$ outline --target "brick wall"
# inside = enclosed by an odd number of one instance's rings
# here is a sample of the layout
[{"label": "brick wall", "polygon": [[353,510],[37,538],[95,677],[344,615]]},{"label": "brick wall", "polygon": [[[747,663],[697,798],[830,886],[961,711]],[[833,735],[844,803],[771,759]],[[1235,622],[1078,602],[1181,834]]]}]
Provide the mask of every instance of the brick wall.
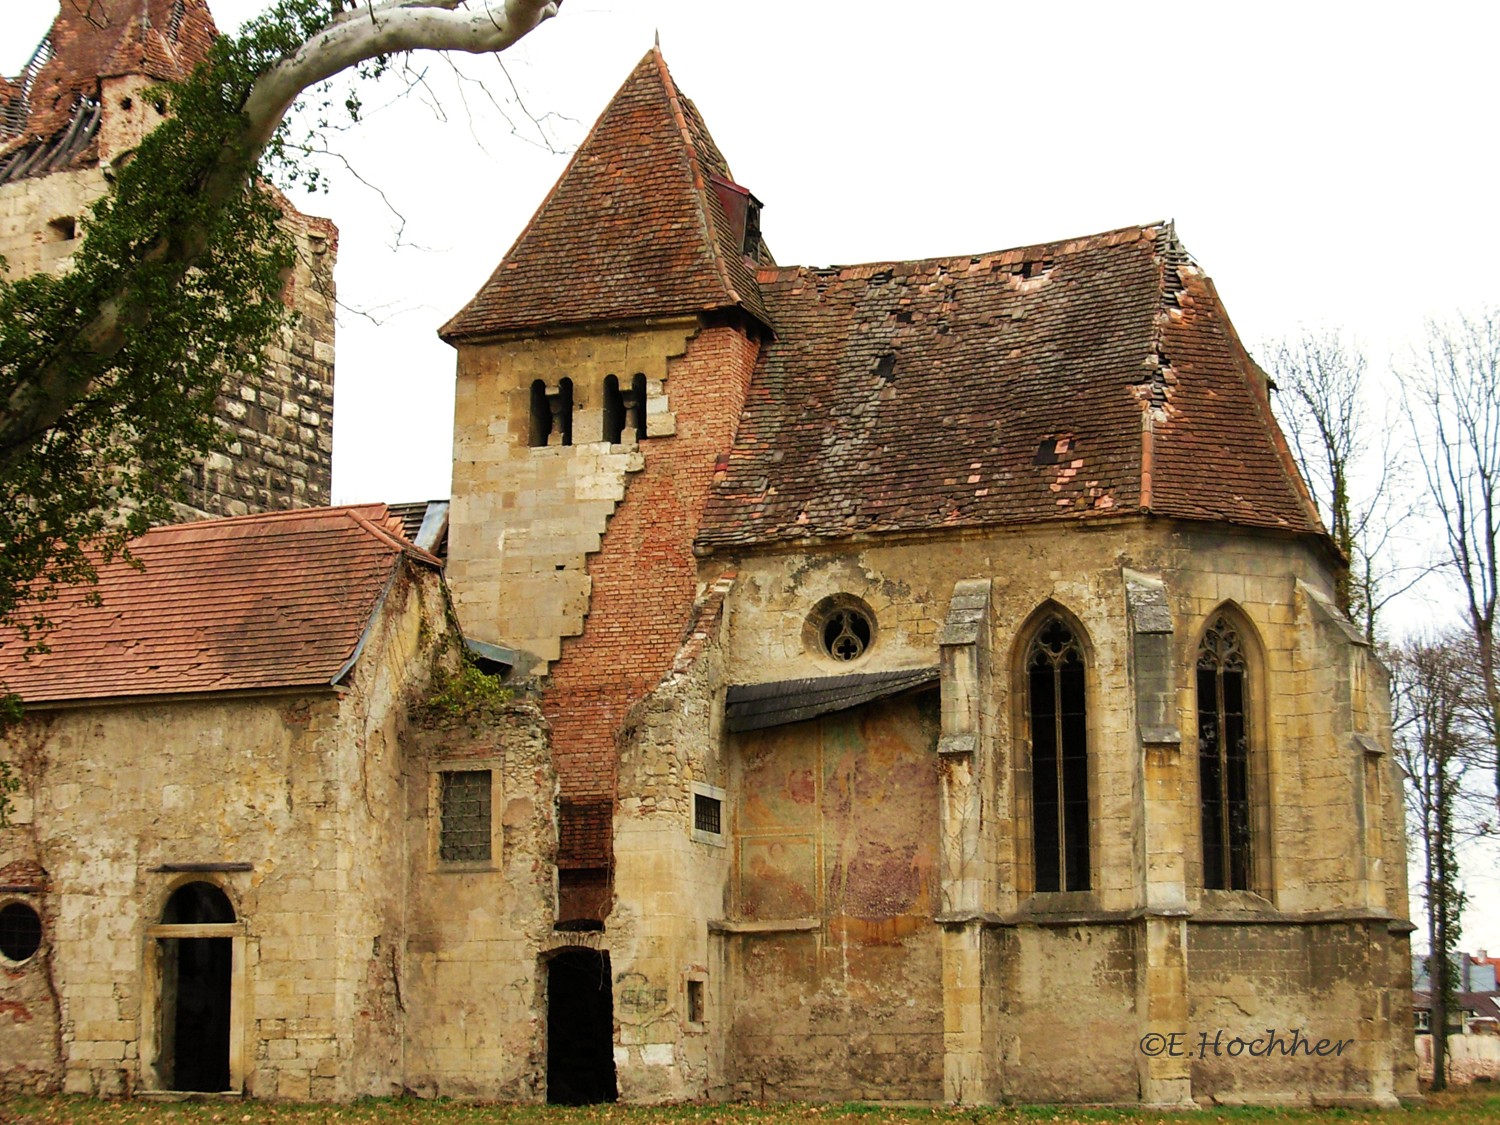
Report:
[{"label": "brick wall", "polygon": [[[626,494],[610,521],[600,550],[587,560],[592,592],[583,634],[565,639],[542,705],[553,730],[553,747],[561,785],[564,819],[559,866],[564,870],[596,870],[609,864],[607,827],[615,798],[616,739],[630,707],[654,688],[669,671],[689,620],[696,592],[697,566],[692,549],[718,456],[730,448],[759,347],[736,328],[720,326],[699,331],[683,356],[670,361],[667,385],[677,419],[676,435],[643,442],[644,469],[630,478]],[[596,887],[594,893],[606,896],[599,903],[571,905],[586,912],[591,904],[607,908],[607,889]],[[565,893],[562,914],[567,917],[569,904]]]}]

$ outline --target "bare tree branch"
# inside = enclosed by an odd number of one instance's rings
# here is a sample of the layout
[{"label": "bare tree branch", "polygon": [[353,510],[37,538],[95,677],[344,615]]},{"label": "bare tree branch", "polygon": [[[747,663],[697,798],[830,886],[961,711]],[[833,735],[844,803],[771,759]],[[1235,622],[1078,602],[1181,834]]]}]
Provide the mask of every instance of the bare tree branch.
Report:
[{"label": "bare tree branch", "polygon": [[1405,381],[1408,410],[1416,439],[1429,453],[1423,462],[1427,488],[1443,525],[1449,567],[1463,590],[1467,625],[1475,641],[1488,719],[1490,765],[1500,793],[1500,670],[1497,666],[1495,623],[1500,580],[1500,310],[1490,309],[1471,316],[1462,314],[1449,324],[1429,323],[1426,350],[1416,358]]}]

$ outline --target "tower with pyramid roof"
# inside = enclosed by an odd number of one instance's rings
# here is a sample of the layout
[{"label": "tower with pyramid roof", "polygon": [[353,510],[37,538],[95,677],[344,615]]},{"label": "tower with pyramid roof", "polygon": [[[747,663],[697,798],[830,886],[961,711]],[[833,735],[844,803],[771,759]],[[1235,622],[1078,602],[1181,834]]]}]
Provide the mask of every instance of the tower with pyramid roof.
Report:
[{"label": "tower with pyramid roof", "polygon": [[524,662],[550,682],[546,697],[561,782],[560,904],[564,921],[601,923],[610,899],[612,809],[616,798],[615,742],[628,712],[669,670],[701,583],[692,549],[720,456],[730,447],[761,344],[774,330],[759,293],[756,270],[771,261],[759,233],[759,202],[733,175],[693,104],[679,92],[658,48],[634,68],[525,229],[474,298],[441,331],[459,354],[449,575],[461,619],[472,636],[518,649]]},{"label": "tower with pyramid roof", "polygon": [[[162,116],[162,102],[148,95],[152,85],[185,77],[204,56],[217,33],[207,0],[67,0],[20,76],[0,80],[0,254],[12,276],[65,269],[85,233],[91,204],[107,191],[115,167],[123,163]],[[297,260],[286,294],[299,318],[270,349],[268,368],[257,377],[222,389],[216,412],[224,433],[223,447],[192,468],[182,518],[274,511],[328,503],[331,481],[336,229],[329,220],[304,215],[283,200],[284,223],[298,244]]]}]

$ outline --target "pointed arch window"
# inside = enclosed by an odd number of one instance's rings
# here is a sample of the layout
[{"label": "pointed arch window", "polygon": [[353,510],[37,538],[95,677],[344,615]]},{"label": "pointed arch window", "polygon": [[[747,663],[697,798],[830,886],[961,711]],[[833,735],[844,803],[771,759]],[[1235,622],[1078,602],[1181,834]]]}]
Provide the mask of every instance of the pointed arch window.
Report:
[{"label": "pointed arch window", "polygon": [[1031,746],[1031,810],[1035,887],[1037,891],[1087,891],[1090,887],[1090,812],[1088,786],[1087,730],[1084,651],[1076,635],[1062,619],[1053,615],[1045,621],[1027,651],[1027,704]]},{"label": "pointed arch window", "polygon": [[1220,613],[1211,621],[1199,646],[1196,664],[1200,795],[1203,850],[1203,881],[1206,889],[1249,890],[1252,884],[1252,805],[1249,731],[1249,677],[1244,641],[1230,617]]}]

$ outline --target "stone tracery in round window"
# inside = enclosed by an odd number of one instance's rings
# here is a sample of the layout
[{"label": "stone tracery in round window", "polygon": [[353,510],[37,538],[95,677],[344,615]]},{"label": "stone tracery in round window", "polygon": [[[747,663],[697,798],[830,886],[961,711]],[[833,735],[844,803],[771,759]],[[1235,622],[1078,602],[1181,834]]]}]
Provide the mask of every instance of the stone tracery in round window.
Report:
[{"label": "stone tracery in round window", "polygon": [[856,662],[868,652],[874,641],[876,633],[874,614],[863,601],[851,595],[840,594],[826,598],[819,602],[809,617],[805,637],[809,647],[820,648],[825,655],[842,663]]},{"label": "stone tracery in round window", "polygon": [[843,661],[852,661],[862,656],[869,646],[872,632],[869,620],[864,615],[853,609],[843,609],[834,612],[825,624],[823,630],[824,650],[835,659]]}]

